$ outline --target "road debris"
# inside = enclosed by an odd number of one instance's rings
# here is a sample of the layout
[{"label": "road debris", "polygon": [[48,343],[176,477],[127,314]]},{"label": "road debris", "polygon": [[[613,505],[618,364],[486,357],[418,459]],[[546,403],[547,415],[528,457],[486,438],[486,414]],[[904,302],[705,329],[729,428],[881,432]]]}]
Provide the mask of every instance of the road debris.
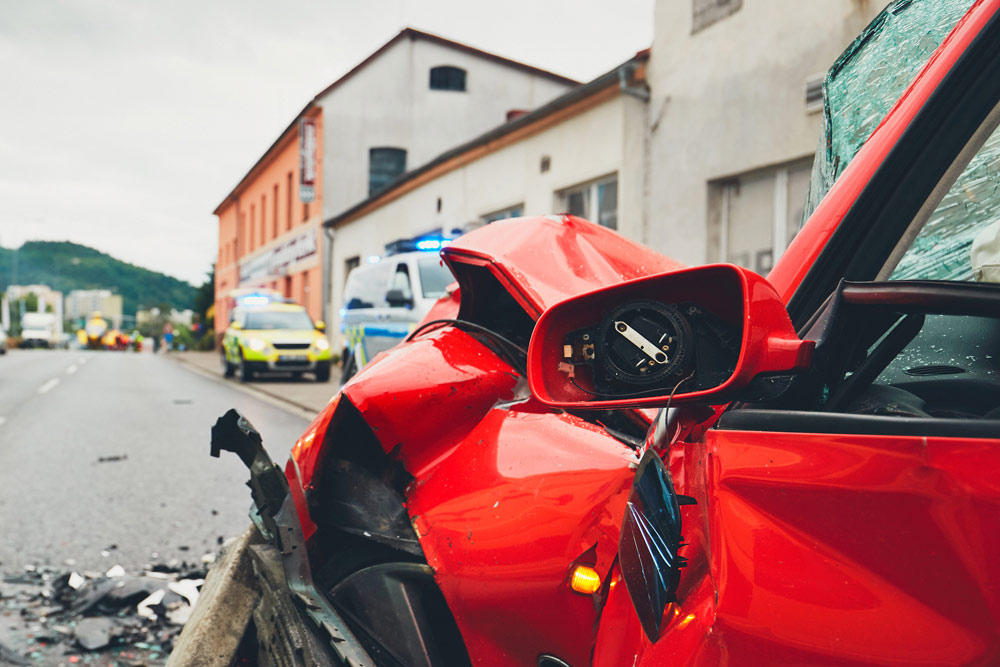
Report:
[{"label": "road debris", "polygon": [[2,580],[4,586],[0,594],[0,664],[49,666],[83,664],[157,665],[164,663],[172,648],[174,640],[190,617],[213,554],[207,554],[193,563],[172,560],[164,563],[147,564],[139,573],[130,573],[116,563],[104,573],[84,571],[61,571],[50,566],[28,565],[23,572],[6,574]]}]

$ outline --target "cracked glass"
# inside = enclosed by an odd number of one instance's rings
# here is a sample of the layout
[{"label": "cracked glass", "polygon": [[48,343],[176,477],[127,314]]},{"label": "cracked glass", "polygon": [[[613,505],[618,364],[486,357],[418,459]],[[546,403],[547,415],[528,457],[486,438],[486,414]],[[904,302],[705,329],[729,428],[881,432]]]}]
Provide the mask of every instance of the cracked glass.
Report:
[{"label": "cracked glass", "polygon": [[887,6],[837,60],[827,74],[824,84],[824,124],[812,172],[809,195],[803,213],[803,222],[807,219],[871,134],[943,40],[972,5],[972,0],[896,0]]},{"label": "cracked glass", "polygon": [[1000,281],[1000,256],[998,252],[1000,237],[1000,129],[994,131],[962,172],[911,243],[890,275],[889,280],[905,280]]}]

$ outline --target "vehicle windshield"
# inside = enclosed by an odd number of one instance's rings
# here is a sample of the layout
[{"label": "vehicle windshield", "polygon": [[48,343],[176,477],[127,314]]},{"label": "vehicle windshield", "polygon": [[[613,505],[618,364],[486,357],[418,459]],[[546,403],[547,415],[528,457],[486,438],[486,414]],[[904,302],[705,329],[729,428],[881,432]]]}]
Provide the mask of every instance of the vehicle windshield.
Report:
[{"label": "vehicle windshield", "polygon": [[418,265],[422,293],[425,298],[439,298],[445,294],[447,286],[455,280],[448,268],[444,266],[437,255],[418,258]]},{"label": "vehicle windshield", "polygon": [[859,150],[943,40],[972,5],[972,0],[894,0],[882,11],[831,67],[824,82],[824,124],[812,171],[809,194],[803,212],[803,223],[808,218]]},{"label": "vehicle windshield", "polygon": [[942,198],[924,224],[917,224],[904,238],[881,273],[891,280],[936,280],[1000,282],[1000,130],[992,128],[992,132]]},{"label": "vehicle windshield", "polygon": [[245,329],[250,330],[262,330],[291,329],[300,330],[313,329],[315,325],[304,310],[292,310],[290,311],[252,311],[247,313]]}]

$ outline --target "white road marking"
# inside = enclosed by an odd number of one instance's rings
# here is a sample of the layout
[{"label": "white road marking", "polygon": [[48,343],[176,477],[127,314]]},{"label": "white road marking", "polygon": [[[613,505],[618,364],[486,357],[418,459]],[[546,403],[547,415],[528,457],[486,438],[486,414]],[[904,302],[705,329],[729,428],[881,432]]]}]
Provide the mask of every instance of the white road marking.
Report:
[{"label": "white road marking", "polygon": [[78,359],[78,363],[81,365],[85,364],[87,361],[86,357],[81,357]]},{"label": "white road marking", "polygon": [[1,426],[6,422],[6,418],[1,416],[0,417],[0,426]]},{"label": "white road marking", "polygon": [[52,389],[59,384],[60,380],[57,378],[52,378],[42,385],[38,390],[38,394],[44,394],[48,392]]},{"label": "white road marking", "polygon": [[78,367],[76,364],[72,364],[66,369],[66,373],[67,375],[71,375],[78,371]]}]

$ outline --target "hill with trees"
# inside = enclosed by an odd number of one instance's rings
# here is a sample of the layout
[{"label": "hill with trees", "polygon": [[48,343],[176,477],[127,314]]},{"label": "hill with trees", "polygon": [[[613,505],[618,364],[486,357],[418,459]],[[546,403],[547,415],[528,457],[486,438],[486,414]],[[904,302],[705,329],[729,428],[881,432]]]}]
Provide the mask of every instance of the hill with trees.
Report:
[{"label": "hill with trees", "polygon": [[123,311],[127,314],[134,314],[138,307],[166,304],[179,310],[195,307],[196,288],[191,284],[173,277],[128,263],[89,247],[69,242],[28,241],[17,249],[0,248],[0,293],[12,284],[26,285],[43,284],[66,294],[75,289],[107,289],[123,297]]}]

